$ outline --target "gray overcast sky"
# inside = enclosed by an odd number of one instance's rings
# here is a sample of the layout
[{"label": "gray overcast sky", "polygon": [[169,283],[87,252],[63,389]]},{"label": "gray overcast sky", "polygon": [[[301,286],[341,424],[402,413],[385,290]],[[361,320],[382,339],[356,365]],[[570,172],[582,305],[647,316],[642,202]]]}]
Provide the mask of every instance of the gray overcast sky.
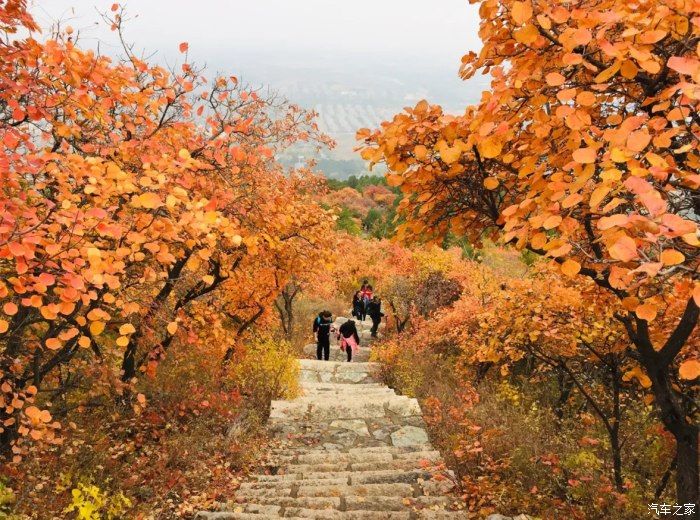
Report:
[{"label": "gray overcast sky", "polygon": [[[201,0],[132,0],[123,3],[131,15],[139,16],[128,25],[128,35],[138,46],[170,56],[180,41],[189,41],[192,56],[199,62],[204,57],[212,58],[234,50],[238,53],[253,52],[292,54],[298,52],[333,52],[383,55],[399,53],[433,59],[452,60],[457,67],[462,53],[479,47],[477,32],[478,15],[475,8],[465,0]],[[113,1],[81,0],[33,0],[35,15],[44,27],[61,18],[83,32],[84,38],[99,38],[105,43],[115,41],[105,28],[96,29],[90,26],[98,19],[95,9],[108,10]],[[417,68],[421,62],[413,62]]]},{"label": "gray overcast sky", "polygon": [[[210,73],[234,74],[251,86],[267,86],[307,108],[315,108],[321,115],[321,125],[324,130],[343,141],[339,154],[349,158],[354,144],[354,131],[361,126],[373,126],[422,98],[441,104],[451,112],[461,112],[466,105],[477,101],[487,82],[484,78],[465,83],[458,76],[459,61],[467,51],[480,49],[477,8],[463,0],[131,0],[119,3],[127,8],[126,38],[155,62],[172,66],[183,61],[177,45],[184,41],[189,42],[189,60],[199,65],[206,65]],[[116,36],[100,19],[98,12],[108,11],[115,0],[31,0],[33,13],[42,27],[48,28],[59,21],[77,31],[83,47],[97,47],[105,54],[121,54]]]}]

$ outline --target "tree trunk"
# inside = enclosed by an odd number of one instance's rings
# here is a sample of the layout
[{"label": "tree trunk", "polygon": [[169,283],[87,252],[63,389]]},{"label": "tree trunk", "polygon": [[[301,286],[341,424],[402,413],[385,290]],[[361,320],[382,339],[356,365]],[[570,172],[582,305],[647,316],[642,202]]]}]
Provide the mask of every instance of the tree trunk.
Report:
[{"label": "tree trunk", "polygon": [[[698,504],[700,500],[700,486],[698,441],[699,427],[688,422],[685,412],[673,390],[670,380],[667,367],[654,367],[648,369],[656,402],[659,407],[662,421],[667,430],[673,435],[676,442],[676,456],[677,460],[676,479],[676,499],[679,504]],[[696,511],[694,519],[700,518],[700,511]]]}]

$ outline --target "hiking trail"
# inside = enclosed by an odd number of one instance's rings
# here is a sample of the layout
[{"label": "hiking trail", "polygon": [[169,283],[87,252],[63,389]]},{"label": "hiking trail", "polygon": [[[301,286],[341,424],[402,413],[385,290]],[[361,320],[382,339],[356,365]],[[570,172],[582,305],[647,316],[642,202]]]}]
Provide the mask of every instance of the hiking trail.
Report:
[{"label": "hiking trail", "polygon": [[[273,401],[268,426],[279,444],[272,454],[273,465],[250,477],[235,493],[234,500],[216,512],[200,512],[196,518],[202,520],[283,518],[368,520],[404,520],[423,519],[440,520],[466,518],[466,512],[452,510],[458,507],[459,499],[451,493],[454,486],[452,473],[446,470],[439,453],[431,446],[417,399],[399,395],[380,381],[377,363],[369,363],[370,323],[357,321],[362,346],[352,363],[345,362],[345,355],[332,340],[331,361],[300,359],[300,396],[292,400]],[[303,352],[315,358],[316,345],[308,345]],[[337,329],[347,319],[338,317],[334,324]]]}]

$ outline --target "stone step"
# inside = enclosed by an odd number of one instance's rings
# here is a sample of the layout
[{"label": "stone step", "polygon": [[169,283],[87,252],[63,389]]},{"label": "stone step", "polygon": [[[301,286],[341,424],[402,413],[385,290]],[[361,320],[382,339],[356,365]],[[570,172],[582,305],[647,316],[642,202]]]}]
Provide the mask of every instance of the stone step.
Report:
[{"label": "stone step", "polygon": [[[366,336],[361,336],[361,345],[359,351],[353,353],[352,362],[367,362],[370,357],[371,349],[366,347],[366,342],[369,338],[368,332]],[[330,361],[343,362],[347,362],[347,356],[346,352],[341,350],[337,344],[332,344],[329,357]],[[303,353],[311,359],[315,359],[317,354],[317,349],[315,344],[305,345]]]},{"label": "stone step", "polygon": [[[425,510],[409,512],[387,511],[345,511],[296,508],[288,508],[284,511],[289,515],[298,515],[296,516],[282,516],[281,508],[274,506],[260,506],[270,508],[265,512],[233,512],[199,513],[194,520],[257,520],[275,518],[299,519],[304,518],[340,520],[407,520],[411,519],[422,520],[447,520],[468,519],[466,511]],[[500,517],[504,520],[512,520],[511,517]],[[521,515],[526,520],[531,519],[525,515]],[[257,509],[254,503],[251,508]]]},{"label": "stone step", "polygon": [[[335,500],[319,500],[313,508],[322,509],[339,506],[340,497],[354,496],[359,497],[413,497],[414,489],[411,485],[402,483],[376,484],[362,484],[356,485],[323,483],[309,486],[305,481],[296,482],[294,487],[263,487],[239,489],[236,495],[236,500],[265,504],[285,505],[291,503],[287,498],[324,499],[329,497]],[[312,507],[307,505],[302,507]]]},{"label": "stone step", "polygon": [[387,387],[377,387],[370,384],[349,384],[335,383],[332,387],[327,384],[311,383],[305,383],[301,385],[301,397],[315,396],[322,397],[328,397],[334,395],[362,396],[364,398],[368,396],[379,395],[397,395],[394,390]]},{"label": "stone step", "polygon": [[312,451],[304,453],[291,454],[284,457],[288,461],[302,464],[348,462],[346,463],[400,460],[412,460],[433,459],[439,456],[439,452],[431,449],[425,450],[401,451],[392,447],[387,447],[378,449],[356,450],[352,449],[346,452],[341,451],[321,450]]},{"label": "stone step", "polygon": [[421,414],[420,407],[416,399],[403,396],[388,395],[384,397],[380,395],[368,400],[362,399],[355,400],[349,399],[324,399],[317,396],[306,396],[290,401],[273,401],[271,407],[270,422],[305,420],[311,422],[329,422],[337,419],[370,418],[384,417],[392,414],[403,417],[417,416]]},{"label": "stone step", "polygon": [[[297,399],[272,402],[269,425],[279,444],[271,452],[267,470],[271,473],[254,475],[237,490],[234,501],[225,507],[230,512],[202,513],[197,518],[205,520],[280,518],[347,520],[449,520],[468,517],[464,511],[452,511],[458,507],[454,494],[454,475],[445,469],[439,453],[431,447],[418,402],[414,399],[398,395],[380,381],[379,364],[363,361],[348,363],[344,361],[345,354],[335,348],[335,361],[300,360],[300,378],[301,394]],[[359,324],[361,334],[367,337],[371,324]],[[304,352],[311,357],[315,356],[315,345],[307,345]]]},{"label": "stone step", "polygon": [[328,448],[320,446],[309,446],[301,447],[285,445],[285,446],[273,449],[268,452],[274,455],[288,455],[291,453],[298,455],[313,453],[330,453],[334,454],[341,453],[359,454],[366,453],[386,453],[398,454],[422,451],[431,451],[433,447],[428,443],[421,445],[396,447],[392,446],[384,446],[340,449],[334,448]]},{"label": "stone step", "polygon": [[410,512],[365,511],[323,511],[303,509],[290,509],[284,513],[286,518],[326,520],[410,520]]},{"label": "stone step", "polygon": [[294,481],[300,481],[305,480],[317,482],[325,480],[344,481],[349,484],[366,483],[386,483],[397,482],[412,483],[419,479],[428,480],[436,473],[444,474],[449,477],[453,477],[450,473],[429,471],[429,469],[415,469],[411,470],[385,470],[351,471],[311,473],[289,473],[274,475],[259,474],[250,476],[256,481],[245,483],[249,485],[268,485],[279,485],[283,487],[293,485]]},{"label": "stone step", "polygon": [[303,464],[288,464],[281,467],[279,473],[300,474],[320,473],[329,472],[362,471],[393,470],[409,470],[420,469],[424,460],[426,465],[439,462],[440,458],[438,452],[422,452],[420,456],[416,456],[413,458],[399,458],[387,460],[377,460],[357,462],[345,462],[343,461],[331,463]]},{"label": "stone step", "polygon": [[[305,485],[346,485],[403,483],[410,484],[418,483],[418,481],[427,482],[444,482],[442,481],[432,481],[433,473],[429,471],[420,469],[416,470],[404,471],[392,470],[356,472],[337,472],[331,477],[324,477],[323,473],[317,474],[319,478],[313,478],[304,473],[301,477],[297,474],[291,474],[291,479],[259,480],[243,483],[240,489],[251,489],[268,488],[283,489],[301,483]],[[448,475],[445,475],[444,479],[448,481]]]},{"label": "stone step", "polygon": [[380,367],[378,363],[372,362],[349,364],[341,362],[322,361],[313,359],[300,359],[299,363],[302,370],[329,371],[339,370],[354,371],[360,371],[371,372],[376,370]]}]

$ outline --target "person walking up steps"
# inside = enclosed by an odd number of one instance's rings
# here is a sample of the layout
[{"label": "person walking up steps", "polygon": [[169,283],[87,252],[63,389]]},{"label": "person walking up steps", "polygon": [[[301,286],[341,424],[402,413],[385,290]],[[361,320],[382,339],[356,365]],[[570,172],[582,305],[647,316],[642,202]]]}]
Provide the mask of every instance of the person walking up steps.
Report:
[{"label": "person walking up steps", "polygon": [[340,341],[340,346],[341,350],[345,351],[347,355],[347,361],[351,363],[353,355],[359,350],[360,340],[356,325],[353,320],[349,320],[340,326],[338,334],[338,338]]},{"label": "person walking up steps", "polygon": [[358,291],[353,295],[352,307],[353,305],[352,314],[357,320],[362,320],[362,316],[364,311],[364,303],[362,299],[362,291]]},{"label": "person walking up steps", "polygon": [[316,336],[317,344],[317,359],[328,361],[330,356],[330,336],[332,324],[332,315],[330,311],[323,311],[315,318],[313,326],[313,331]]},{"label": "person walking up steps", "polygon": [[365,280],[363,283],[361,290],[360,289],[363,305],[363,311],[361,320],[364,321],[368,313],[368,306],[372,299],[373,293],[373,287]]},{"label": "person walking up steps", "polygon": [[371,336],[376,339],[379,325],[384,314],[381,310],[381,300],[376,296],[374,296],[367,306],[367,313],[370,317],[372,321]]}]

